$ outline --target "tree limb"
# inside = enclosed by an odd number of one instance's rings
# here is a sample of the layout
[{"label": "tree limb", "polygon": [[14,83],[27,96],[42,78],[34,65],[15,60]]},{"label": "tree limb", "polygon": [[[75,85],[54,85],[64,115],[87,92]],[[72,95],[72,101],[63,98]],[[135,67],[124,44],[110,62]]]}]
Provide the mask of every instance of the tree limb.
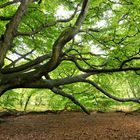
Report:
[{"label": "tree limb", "polygon": [[14,1],[9,1],[1,5],[0,4],[0,9],[3,8],[7,7],[8,6],[21,1],[22,0],[12,0]]},{"label": "tree limb", "polygon": [[108,97],[114,100],[121,102],[132,102],[139,103],[140,105],[140,97],[138,98],[120,98],[113,95],[112,95],[105,90],[99,86],[94,82],[90,80],[85,80],[85,82],[91,84],[93,86],[102,93]]},{"label": "tree limb", "polygon": [[86,69],[80,66],[77,61],[73,59],[69,59],[69,61],[75,62],[74,63],[76,66],[80,71],[90,73],[90,72],[93,73],[97,74],[106,73],[113,73],[120,72],[135,71],[140,71],[140,67],[133,67],[121,68],[120,70],[120,67],[116,68],[107,68],[97,69],[99,68],[92,69],[94,68],[90,69]]},{"label": "tree limb", "polygon": [[67,98],[71,100],[72,102],[80,107],[81,107],[81,108],[86,114],[90,115],[90,112],[77,100],[73,95],[66,93],[58,88],[55,87],[51,89],[53,92],[57,94]]},{"label": "tree limb", "polygon": [[34,35],[38,33],[44,29],[45,28],[51,27],[57,24],[57,23],[68,22],[72,20],[75,16],[77,12],[79,5],[80,4],[78,4],[74,12],[69,18],[65,19],[59,19],[53,22],[49,23],[45,23],[39,26],[38,28],[34,29],[32,30],[34,31],[28,32],[18,32],[17,30],[16,35],[17,36],[29,36]]},{"label": "tree limb", "polygon": [[12,62],[12,63],[6,66],[7,68],[13,66],[15,66],[16,63],[22,59],[24,59],[30,61],[32,60],[28,58],[26,58],[28,55],[34,53],[32,52],[36,50],[34,49],[31,50],[31,51],[27,53],[22,55],[23,54],[18,53],[15,51],[14,50],[15,54],[16,54],[20,56],[22,56],[17,59],[13,61]]},{"label": "tree limb", "polygon": [[69,77],[58,79],[41,79],[40,81],[29,83],[22,85],[24,88],[49,88],[49,89],[57,86],[66,85],[79,82],[82,82],[87,78],[93,74],[91,73],[83,73],[85,74],[76,75],[78,76]]},{"label": "tree limb", "polygon": [[10,74],[18,72],[23,71],[30,68],[35,66],[39,64],[45,60],[49,59],[51,56],[51,52],[50,54],[46,54],[39,57],[25,64],[23,64],[19,66],[12,68],[10,68],[4,67],[1,71],[2,74]]},{"label": "tree limb", "polygon": [[3,21],[8,21],[12,19],[12,17],[10,16],[4,17],[6,16],[0,16],[0,20]]},{"label": "tree limb", "polygon": [[120,69],[122,69],[125,64],[133,60],[140,60],[140,57],[133,57],[131,58],[130,58],[126,60],[123,61],[120,66]]},{"label": "tree limb", "polygon": [[3,39],[1,40],[0,47],[0,69],[2,68],[4,64],[4,60],[7,52],[9,48],[11,43],[13,40],[15,36],[15,32],[17,29],[21,20],[27,9],[29,4],[34,0],[23,0],[25,1],[21,1],[21,3],[18,9],[13,17],[10,21],[6,26],[6,30],[3,36]]},{"label": "tree limb", "polygon": [[55,42],[53,46],[52,56],[49,62],[45,63],[47,64],[42,67],[42,73],[44,76],[44,72],[49,72],[55,69],[59,64],[61,59],[60,58],[62,54],[62,50],[67,43],[72,40],[77,33],[78,33],[81,26],[82,25],[87,13],[88,8],[89,0],[83,0],[82,8],[80,13],[76,21],[74,26],[73,27],[69,27],[69,28],[63,31]]}]

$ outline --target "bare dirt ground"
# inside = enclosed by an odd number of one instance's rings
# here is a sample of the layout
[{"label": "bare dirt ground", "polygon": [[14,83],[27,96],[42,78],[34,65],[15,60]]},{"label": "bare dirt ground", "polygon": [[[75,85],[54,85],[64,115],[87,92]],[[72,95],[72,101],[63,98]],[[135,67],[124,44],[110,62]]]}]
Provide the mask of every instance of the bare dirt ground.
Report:
[{"label": "bare dirt ground", "polygon": [[87,115],[83,113],[77,112],[61,112],[63,113],[55,114],[50,113],[44,114],[31,114],[15,117],[11,116],[7,117],[4,118],[5,122],[0,123],[0,140],[140,140],[140,113],[96,113],[94,112],[90,114],[92,115]]}]

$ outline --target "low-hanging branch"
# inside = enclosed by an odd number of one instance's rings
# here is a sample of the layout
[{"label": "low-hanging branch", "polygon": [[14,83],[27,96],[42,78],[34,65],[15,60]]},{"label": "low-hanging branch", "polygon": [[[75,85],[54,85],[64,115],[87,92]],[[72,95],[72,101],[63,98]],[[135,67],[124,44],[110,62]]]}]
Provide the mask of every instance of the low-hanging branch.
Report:
[{"label": "low-hanging branch", "polygon": [[86,114],[90,115],[90,112],[77,100],[73,95],[66,93],[60,89],[55,87],[51,89],[53,92],[57,94],[67,98],[71,100],[72,102],[80,107],[81,107],[81,108]]},{"label": "low-hanging branch", "polygon": [[85,82],[91,84],[93,86],[102,93],[108,97],[114,100],[121,102],[132,102],[139,103],[140,105],[140,97],[134,98],[120,98],[113,95],[109,93],[105,90],[99,86],[94,82],[90,80],[85,80]]}]

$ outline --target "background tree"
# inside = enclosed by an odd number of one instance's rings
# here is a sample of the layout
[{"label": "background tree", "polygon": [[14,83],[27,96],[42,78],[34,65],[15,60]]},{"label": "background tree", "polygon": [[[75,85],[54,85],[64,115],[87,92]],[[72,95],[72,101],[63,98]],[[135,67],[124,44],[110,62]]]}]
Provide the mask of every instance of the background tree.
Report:
[{"label": "background tree", "polygon": [[[0,3],[0,32],[1,36],[0,41],[0,97],[8,90],[19,88],[34,88],[47,89],[59,95],[66,97],[79,106],[87,113],[89,113],[84,106],[75,98],[73,92],[76,90],[69,90],[74,86],[78,86],[79,83],[85,85],[82,87],[92,87],[99,91],[108,97],[120,102],[133,102],[140,103],[139,89],[137,83],[131,85],[135,91],[130,96],[124,97],[122,92],[117,91],[118,87],[117,83],[118,81],[123,85],[121,82],[123,76],[125,78],[124,83],[129,82],[130,84],[134,77],[139,81],[140,59],[139,22],[140,22],[139,1],[135,0],[133,2],[125,0],[97,0],[93,1],[89,0],[60,0],[48,1],[44,0],[40,1],[30,0],[15,0],[11,1],[3,0]],[[110,83],[114,84],[113,88]]]}]

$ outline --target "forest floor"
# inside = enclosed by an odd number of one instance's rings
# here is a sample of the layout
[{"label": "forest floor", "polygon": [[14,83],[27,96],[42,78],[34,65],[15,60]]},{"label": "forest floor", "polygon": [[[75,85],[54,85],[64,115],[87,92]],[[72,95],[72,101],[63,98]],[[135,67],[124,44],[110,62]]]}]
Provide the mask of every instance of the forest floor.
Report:
[{"label": "forest floor", "polygon": [[17,116],[6,116],[3,118],[5,121],[0,123],[0,140],[140,140],[140,113],[102,113],[92,112],[91,115],[87,115],[83,113],[79,112],[62,112],[60,113],[41,113],[39,114],[33,113],[25,115]]}]

